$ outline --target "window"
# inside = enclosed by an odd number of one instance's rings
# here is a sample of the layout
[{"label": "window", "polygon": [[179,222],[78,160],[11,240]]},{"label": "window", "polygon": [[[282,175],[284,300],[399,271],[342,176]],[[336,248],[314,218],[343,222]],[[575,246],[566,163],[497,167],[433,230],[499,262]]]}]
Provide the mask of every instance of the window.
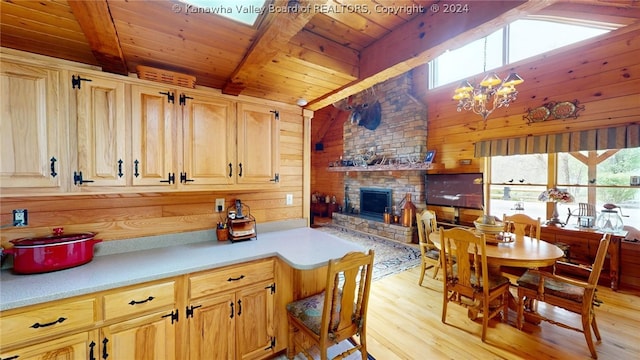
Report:
[{"label": "window", "polygon": [[232,20],[237,21],[250,26],[254,25],[260,14],[260,13],[264,11],[265,0],[244,0],[240,2],[237,0],[180,0],[188,6],[186,12],[208,13],[225,17]]},{"label": "window", "polygon": [[[594,204],[598,212],[602,209],[604,204],[614,204],[618,206],[617,211],[622,215],[623,223],[640,229],[640,186],[634,185],[634,177],[640,176],[640,148],[629,148],[609,150],[585,151],[570,153],[518,155],[508,156],[496,156],[489,158],[490,194],[488,207],[491,214],[498,216],[520,212],[547,220],[546,204],[537,200],[537,196],[546,189],[555,186],[568,191],[574,196],[575,202],[566,204],[558,203],[558,209],[561,221],[566,221],[570,211],[577,209],[580,202]],[[570,224],[576,224],[577,219],[572,217],[568,219]],[[556,178],[555,182],[546,180]],[[553,162],[556,166],[552,167]]]},{"label": "window", "polygon": [[448,51],[429,62],[430,80],[429,89],[460,80],[465,79],[476,74],[482,74],[486,71],[493,69],[530,57],[606,33],[616,28],[610,24],[599,24],[591,23],[587,25],[578,24],[577,19],[574,23],[547,20],[527,20],[523,19],[514,22],[488,36],[486,53],[487,57],[485,67],[484,50],[485,39],[480,39],[455,50]]},{"label": "window", "polygon": [[490,213],[501,218],[503,214],[512,214],[518,212],[523,212],[534,218],[546,219],[546,204],[537,200],[539,194],[547,189],[548,154],[530,154],[531,155],[495,156],[490,158],[490,182],[489,189],[490,193],[489,204]]}]

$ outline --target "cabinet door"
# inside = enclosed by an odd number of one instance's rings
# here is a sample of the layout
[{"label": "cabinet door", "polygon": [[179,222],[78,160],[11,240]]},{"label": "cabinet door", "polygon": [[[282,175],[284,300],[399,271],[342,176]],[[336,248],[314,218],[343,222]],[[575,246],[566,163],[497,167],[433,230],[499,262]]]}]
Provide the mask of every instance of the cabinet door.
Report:
[{"label": "cabinet door", "polygon": [[264,184],[275,183],[274,179],[279,170],[279,115],[275,109],[261,105],[240,103],[238,107],[237,132],[237,155],[238,159],[237,170],[237,184]]},{"label": "cabinet door", "polygon": [[233,292],[228,292],[217,295],[208,297],[191,303],[194,308],[193,318],[188,319],[189,325],[189,338],[190,360],[222,360],[235,359],[235,326],[237,315],[236,299]]},{"label": "cabinet door", "polygon": [[91,339],[88,332],[81,333],[42,343],[10,351],[1,350],[0,355],[0,359],[40,360],[74,360],[97,359],[97,348],[95,344],[91,345]]},{"label": "cabinet door", "polygon": [[195,94],[192,99],[188,99],[182,108],[183,128],[183,170],[190,181],[185,182],[182,184],[188,186],[209,185],[226,185],[234,183],[232,167],[235,162],[235,107],[233,102],[222,99],[208,98]]},{"label": "cabinet door", "polygon": [[169,360],[176,359],[175,348],[176,330],[177,322],[171,320],[170,311],[166,311],[136,318],[109,326],[102,329],[99,341],[100,345],[100,352],[96,358],[104,358],[105,353],[108,359],[162,360]]},{"label": "cabinet door", "polygon": [[0,126],[0,185],[3,189],[2,194],[20,194],[20,188],[28,190],[30,194],[37,192],[61,192],[65,190],[63,173],[68,170],[66,151],[66,129],[61,120],[61,102],[64,89],[60,71],[6,61],[2,61],[1,67]]},{"label": "cabinet door", "polygon": [[174,160],[177,156],[175,152],[178,147],[173,145],[177,130],[176,119],[176,107],[174,103],[176,98],[175,91],[167,88],[133,85],[131,89],[132,95],[132,169],[133,173],[132,184],[134,185],[175,187],[176,181],[168,181],[171,173],[175,178]]},{"label": "cabinet door", "polygon": [[74,171],[82,174],[83,183],[80,184],[72,179],[77,188],[102,186],[126,186],[125,168],[128,172],[132,167],[125,167],[125,99],[124,82],[100,78],[92,75],[76,74],[81,77],[92,81],[82,81],[80,87],[72,90],[75,101],[77,153],[77,167]]},{"label": "cabinet door", "polygon": [[275,296],[272,292],[272,281],[255,284],[244,288],[238,291],[236,295],[237,299],[236,303],[238,316],[236,322],[236,329],[237,359],[247,360],[264,358],[274,353],[272,342],[275,338],[274,319],[274,301]]}]

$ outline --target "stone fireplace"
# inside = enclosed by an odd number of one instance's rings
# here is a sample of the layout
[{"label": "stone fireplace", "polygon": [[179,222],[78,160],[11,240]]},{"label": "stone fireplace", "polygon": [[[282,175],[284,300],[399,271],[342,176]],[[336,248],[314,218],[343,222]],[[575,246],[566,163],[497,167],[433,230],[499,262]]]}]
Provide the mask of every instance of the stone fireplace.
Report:
[{"label": "stone fireplace", "polygon": [[[423,161],[427,151],[427,108],[412,96],[412,78],[410,72],[375,86],[373,91],[381,105],[381,122],[377,128],[370,130],[347,121],[343,127],[343,160],[353,160],[364,153],[373,151],[378,157],[402,164]],[[424,170],[373,171],[366,170],[344,173],[345,196],[349,203],[349,209],[338,215],[358,215],[361,210],[360,188],[368,188],[390,189],[391,193],[391,205],[399,205],[407,194],[411,194],[412,200],[419,210],[425,207]],[[334,222],[343,225],[354,226],[353,222],[358,222],[356,230],[373,233],[405,242],[411,242],[413,230],[397,225],[384,224],[381,219],[376,221],[361,218],[347,221],[338,216],[341,220],[337,220],[334,213]],[[358,93],[352,101],[358,104]],[[410,230],[408,236],[404,230]],[[398,230],[404,234],[398,235]],[[367,92],[367,97],[372,92]]]}]

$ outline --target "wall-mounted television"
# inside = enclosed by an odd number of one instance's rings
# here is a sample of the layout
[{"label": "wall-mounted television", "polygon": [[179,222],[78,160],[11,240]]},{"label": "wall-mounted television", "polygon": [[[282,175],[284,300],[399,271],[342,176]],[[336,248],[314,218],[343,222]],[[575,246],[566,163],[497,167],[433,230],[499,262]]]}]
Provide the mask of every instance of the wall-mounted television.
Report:
[{"label": "wall-mounted television", "polygon": [[429,205],[454,207],[458,208],[483,209],[483,173],[452,173],[450,174],[429,174],[425,175],[426,204]]}]

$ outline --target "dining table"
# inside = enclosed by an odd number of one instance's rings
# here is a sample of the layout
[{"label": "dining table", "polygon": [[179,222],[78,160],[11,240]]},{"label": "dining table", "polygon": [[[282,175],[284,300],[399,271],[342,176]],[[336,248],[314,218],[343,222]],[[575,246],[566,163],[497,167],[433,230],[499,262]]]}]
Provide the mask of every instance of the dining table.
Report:
[{"label": "dining table", "polygon": [[[542,267],[553,266],[557,260],[564,256],[564,252],[557,246],[542,240],[523,235],[508,234],[504,237],[508,240],[501,241],[496,239],[496,234],[486,234],[486,254],[481,254],[487,257],[488,271],[501,275],[501,266],[515,267],[529,269],[536,269]],[[439,231],[435,231],[429,234],[429,240],[432,241],[436,248],[440,249],[440,235]],[[513,310],[517,310],[518,300],[509,292],[509,307]],[[534,323],[539,323],[531,319],[525,314],[525,320]],[[469,317],[473,319],[477,314],[469,311]]]}]

